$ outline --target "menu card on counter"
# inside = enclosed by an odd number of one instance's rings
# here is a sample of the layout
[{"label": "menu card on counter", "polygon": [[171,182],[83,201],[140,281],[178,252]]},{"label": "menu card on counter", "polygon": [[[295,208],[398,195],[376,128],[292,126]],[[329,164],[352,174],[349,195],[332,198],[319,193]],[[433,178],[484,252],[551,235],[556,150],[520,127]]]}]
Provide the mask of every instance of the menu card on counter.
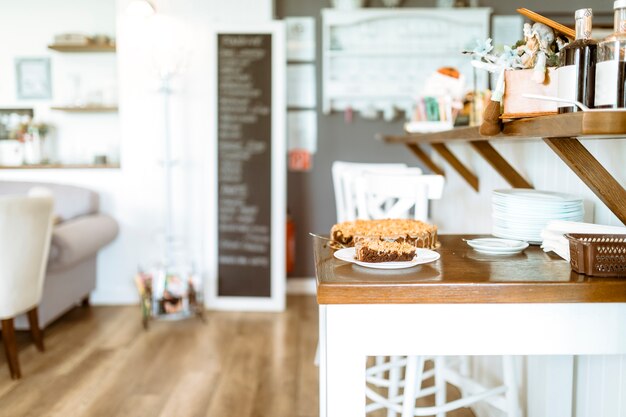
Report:
[{"label": "menu card on counter", "polygon": [[[284,62],[280,64],[280,58],[284,59],[284,51],[276,51],[276,32],[271,31],[232,30],[216,32],[216,50],[217,68],[215,92],[217,155],[216,161],[217,175],[217,226],[215,246],[217,250],[214,298],[224,302],[233,302],[226,308],[247,309],[281,309],[284,304],[285,263],[284,258],[284,222],[285,216],[284,197],[275,198],[285,193],[284,175],[285,165],[284,125],[285,101],[282,95],[284,88],[276,89],[278,81],[284,86]],[[209,296],[209,307],[219,308],[219,304],[211,305]],[[282,279],[284,285],[277,285],[275,281]],[[258,308],[251,307],[255,302]]]}]

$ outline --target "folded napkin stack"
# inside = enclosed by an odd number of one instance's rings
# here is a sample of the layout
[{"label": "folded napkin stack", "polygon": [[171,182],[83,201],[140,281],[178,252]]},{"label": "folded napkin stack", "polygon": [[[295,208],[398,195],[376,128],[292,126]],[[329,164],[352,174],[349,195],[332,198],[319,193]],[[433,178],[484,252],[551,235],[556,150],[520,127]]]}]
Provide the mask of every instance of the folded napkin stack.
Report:
[{"label": "folded napkin stack", "polygon": [[626,227],[608,226],[587,223],[555,220],[549,222],[541,232],[542,243],[541,248],[546,252],[552,251],[567,261],[570,261],[569,242],[563,235],[570,233],[603,234],[626,234]]}]

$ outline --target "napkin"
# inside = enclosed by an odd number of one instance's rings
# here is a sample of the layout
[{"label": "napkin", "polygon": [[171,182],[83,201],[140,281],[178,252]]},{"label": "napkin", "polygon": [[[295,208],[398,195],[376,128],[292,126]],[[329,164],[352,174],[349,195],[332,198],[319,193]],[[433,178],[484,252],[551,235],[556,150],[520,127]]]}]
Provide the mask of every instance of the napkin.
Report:
[{"label": "napkin", "polygon": [[552,251],[567,261],[570,261],[569,242],[563,235],[570,233],[610,234],[626,234],[626,227],[610,226],[600,225],[588,223],[576,222],[558,220],[554,220],[549,222],[541,232],[542,243],[541,248],[546,252]]}]

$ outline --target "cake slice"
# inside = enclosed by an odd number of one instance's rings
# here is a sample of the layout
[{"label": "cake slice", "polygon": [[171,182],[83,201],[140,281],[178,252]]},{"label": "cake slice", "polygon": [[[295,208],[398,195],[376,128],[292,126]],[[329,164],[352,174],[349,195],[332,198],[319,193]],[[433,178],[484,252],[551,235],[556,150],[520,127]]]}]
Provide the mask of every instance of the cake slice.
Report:
[{"label": "cake slice", "polygon": [[408,243],[404,242],[390,241],[375,239],[362,238],[357,240],[355,246],[356,259],[363,262],[373,263],[388,262],[394,262],[411,261],[415,258],[416,247]]}]

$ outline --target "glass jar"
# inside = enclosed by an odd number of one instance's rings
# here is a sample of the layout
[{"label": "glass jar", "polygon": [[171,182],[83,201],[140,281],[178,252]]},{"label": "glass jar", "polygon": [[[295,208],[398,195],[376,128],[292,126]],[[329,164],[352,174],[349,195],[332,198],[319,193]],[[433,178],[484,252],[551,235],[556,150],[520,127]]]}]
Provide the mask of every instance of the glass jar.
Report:
[{"label": "glass jar", "polygon": [[614,32],[598,44],[598,62],[596,66],[595,108],[622,108],[626,107],[626,19],[626,0],[616,0],[614,3]]}]

